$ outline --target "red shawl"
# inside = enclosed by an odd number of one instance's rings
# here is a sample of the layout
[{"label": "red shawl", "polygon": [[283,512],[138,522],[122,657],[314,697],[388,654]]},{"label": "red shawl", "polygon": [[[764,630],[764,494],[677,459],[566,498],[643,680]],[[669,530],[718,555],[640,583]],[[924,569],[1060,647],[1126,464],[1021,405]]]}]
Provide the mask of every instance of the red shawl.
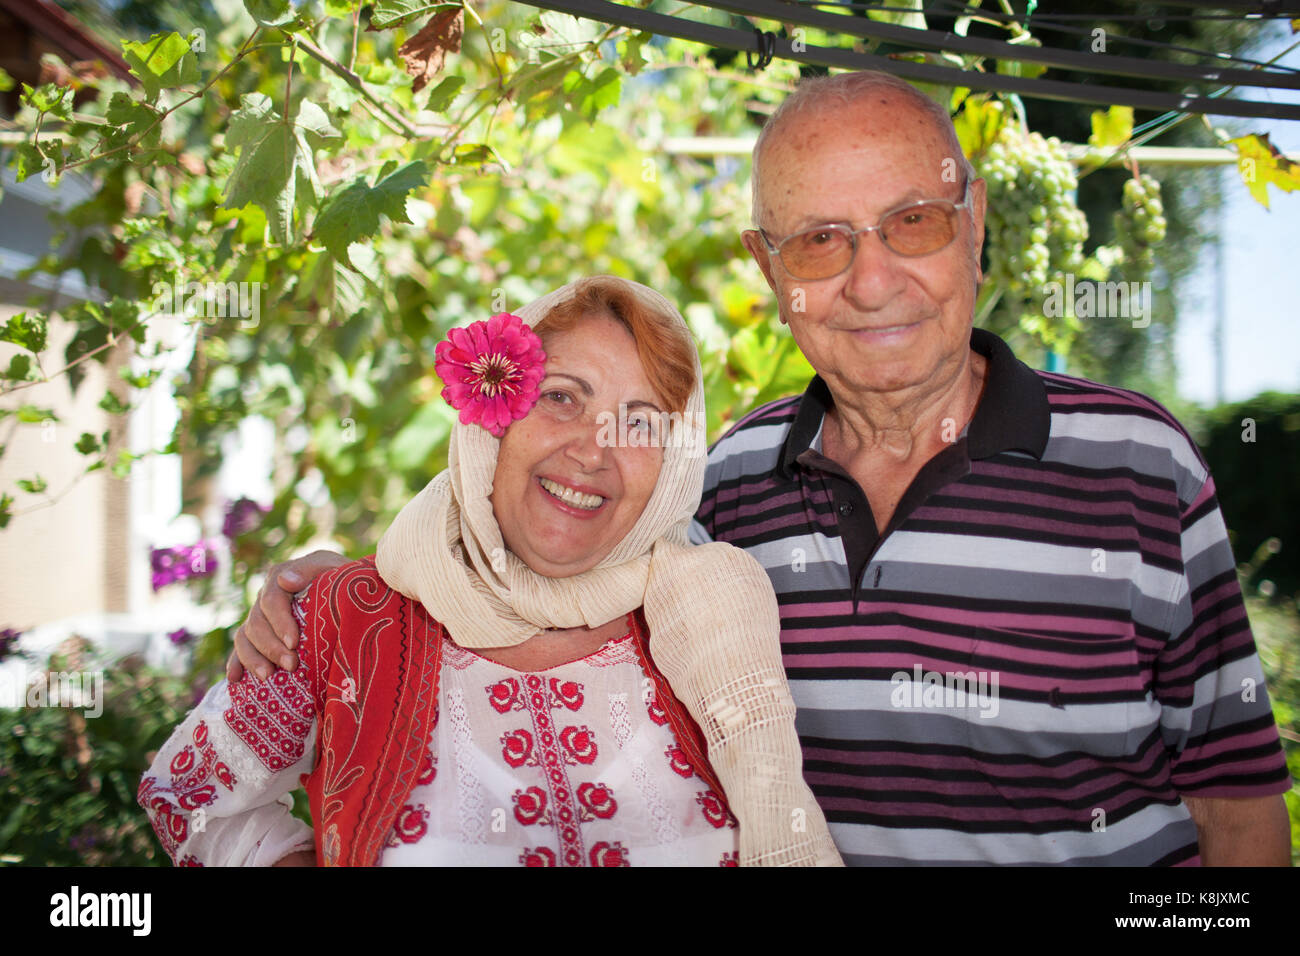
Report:
[{"label": "red shawl", "polygon": [[[376,865],[397,815],[413,791],[435,724],[444,629],[419,603],[389,588],[378,575],[373,556],[327,572],[314,582],[303,605],[311,638],[302,648],[318,721],[317,757],[314,772],[304,777],[313,819],[319,865]],[[723,793],[707,761],[702,734],[652,662],[643,612],[635,610],[633,638],[645,672],[688,760],[717,794]]]}]

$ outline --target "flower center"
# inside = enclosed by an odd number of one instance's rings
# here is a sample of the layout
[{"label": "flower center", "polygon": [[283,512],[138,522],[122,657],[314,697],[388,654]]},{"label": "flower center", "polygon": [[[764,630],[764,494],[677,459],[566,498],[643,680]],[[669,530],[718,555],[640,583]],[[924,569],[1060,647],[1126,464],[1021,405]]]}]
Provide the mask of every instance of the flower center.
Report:
[{"label": "flower center", "polygon": [[469,369],[478,377],[477,388],[482,395],[491,398],[503,393],[515,394],[518,390],[517,382],[521,376],[521,371],[517,363],[501,352],[480,356],[468,364]]}]

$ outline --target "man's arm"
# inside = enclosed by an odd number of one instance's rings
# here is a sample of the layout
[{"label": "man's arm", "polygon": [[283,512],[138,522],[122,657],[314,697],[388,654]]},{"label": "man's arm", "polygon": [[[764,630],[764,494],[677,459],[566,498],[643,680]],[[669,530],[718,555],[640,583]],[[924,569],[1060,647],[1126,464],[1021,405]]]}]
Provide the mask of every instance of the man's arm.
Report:
[{"label": "man's arm", "polygon": [[1202,864],[1209,866],[1290,866],[1290,822],[1283,795],[1256,798],[1183,798],[1197,828]]},{"label": "man's arm", "polygon": [[278,668],[293,670],[297,663],[296,649],[299,639],[299,630],[291,609],[293,595],[305,589],[314,579],[327,570],[348,563],[348,559],[332,552],[318,550],[309,555],[275,566],[270,571],[256,601],[243,625],[237,631],[232,652],[227,662],[227,680],[233,684],[242,680],[245,669],[266,680]]}]

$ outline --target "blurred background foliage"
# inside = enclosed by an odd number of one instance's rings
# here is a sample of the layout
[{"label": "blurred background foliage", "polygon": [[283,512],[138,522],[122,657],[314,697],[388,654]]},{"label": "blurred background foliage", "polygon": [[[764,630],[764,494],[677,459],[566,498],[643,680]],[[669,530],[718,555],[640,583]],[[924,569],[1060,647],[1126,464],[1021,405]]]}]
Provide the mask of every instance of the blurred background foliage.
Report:
[{"label": "blurred background foliage", "polygon": [[[14,127],[28,137],[5,156],[20,176],[77,171],[92,178],[94,195],[64,216],[72,253],[42,261],[45,273],[77,268],[110,299],[64,308],[58,317],[78,331],[63,355],[49,356],[40,302],[0,335],[28,352],[5,372],[7,393],[61,368],[75,390],[81,365],[125,350],[146,365],[193,343],[185,372],[169,383],[182,414],[166,453],[182,456],[187,510],[200,514],[226,439],[254,415],[275,426],[274,490],[259,526],[234,538],[232,580],[247,603],[267,566],[324,539],[355,557],[368,553],[399,507],[444,466],[452,412],[441,400],[430,357],[448,328],[517,307],[583,273],[612,273],[650,284],[679,305],[700,344],[712,438],[757,404],[802,390],[813,373],[776,320],[772,298],[738,236],[749,224],[748,157],[664,151],[667,137],[750,137],[801,76],[799,65],[778,60],[756,75],[733,55],[502,2],[433,6],[413,0],[171,0],[167,2],[63,0],[63,6],[124,47],[140,84],[62,71],[62,81],[26,91]],[[1006,226],[988,235],[980,321],[1007,336],[1031,365],[1061,357],[1077,372],[1172,400],[1172,289],[1195,260],[1195,241],[1218,194],[1180,177],[1167,211],[1153,180],[1137,205],[1124,203],[1124,183],[1150,170],[1084,169],[1081,180],[1044,133],[1090,143],[1100,154],[1123,148],[1134,130],[1132,111],[1034,106],[959,89],[927,89],[956,113],[964,147],[980,172],[1043,198],[1005,210]],[[126,660],[111,667],[105,716],[89,722],[60,709],[0,712],[0,860],[33,863],[164,863],[133,800],[142,767],[206,683],[219,675],[237,618],[197,642],[193,680],[177,681]],[[1294,775],[1300,772],[1300,628],[1296,617],[1294,470],[1270,482],[1243,456],[1238,411],[1220,409],[1188,422],[1204,432],[1239,556],[1256,555],[1243,573]],[[1043,316],[1042,283],[1066,274],[1157,283],[1159,295],[1151,331],[1111,320],[1103,336],[1072,317]],[[258,282],[261,322],[204,308],[189,316],[169,291],[189,283]],[[1295,450],[1296,397],[1280,397],[1266,420],[1251,402],[1263,442]],[[131,454],[109,454],[108,436],[83,435],[87,468],[130,475]],[[136,371],[104,397],[105,409],[123,414],[156,379]],[[38,475],[0,493],[0,528],[13,505],[48,493]],[[37,427],[49,410],[5,406],[26,427]],[[1247,34],[1226,23],[1212,40],[1236,50]],[[1261,542],[1281,537],[1283,562]],[[1300,802],[1291,793],[1293,824],[1300,835]]]}]

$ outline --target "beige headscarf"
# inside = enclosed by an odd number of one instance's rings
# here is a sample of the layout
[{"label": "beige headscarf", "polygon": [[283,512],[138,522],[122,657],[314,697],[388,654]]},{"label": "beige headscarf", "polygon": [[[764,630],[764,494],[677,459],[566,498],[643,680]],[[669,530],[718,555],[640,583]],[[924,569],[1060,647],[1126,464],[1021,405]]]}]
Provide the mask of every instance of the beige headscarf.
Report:
[{"label": "beige headscarf", "polygon": [[[592,570],[560,579],[538,575],[506,548],[490,502],[500,440],[478,425],[453,425],[446,470],[433,479],[399,514],[377,548],[377,569],[387,585],[422,603],[460,645],[473,649],[521,644],[545,628],[597,627],[644,605],[654,659],[676,695],[704,731],[711,762],[738,822],[742,865],[840,865],[818,804],[803,780],[793,706],[781,661],[777,601],[764,569],[748,554],[727,544],[689,545],[686,531],[701,498],[705,463],[703,377],[695,356],[694,383],[681,427],[665,447],[658,481],[643,512],[626,537]],[[609,275],[597,279],[623,287],[654,311],[686,323],[667,299],[643,285]],[[516,313],[533,327],[588,280],[579,280],[539,299]]]}]

